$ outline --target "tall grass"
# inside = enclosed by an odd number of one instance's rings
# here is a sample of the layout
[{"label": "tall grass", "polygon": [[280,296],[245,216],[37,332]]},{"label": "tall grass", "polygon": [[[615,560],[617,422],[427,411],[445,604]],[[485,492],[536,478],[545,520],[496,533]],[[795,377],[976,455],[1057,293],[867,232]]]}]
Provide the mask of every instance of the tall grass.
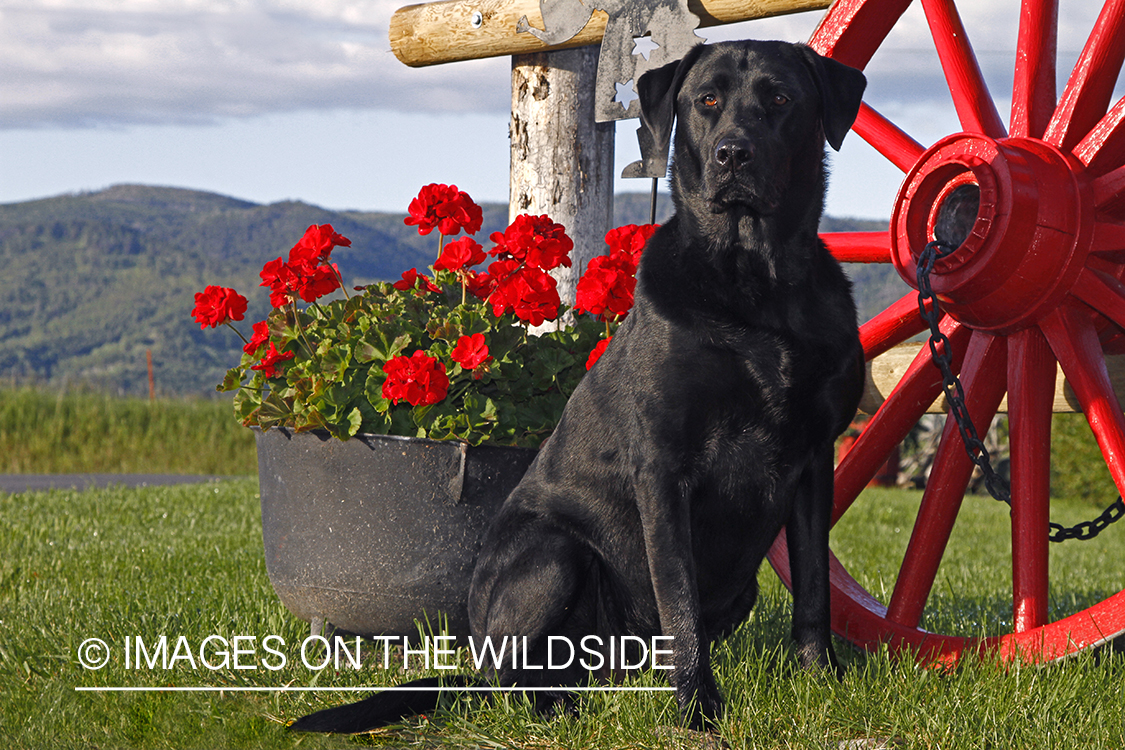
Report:
[{"label": "tall grass", "polygon": [[228,399],[163,398],[152,401],[134,398],[120,398],[94,393],[56,393],[30,388],[0,390],[0,473],[129,473],[133,472],[238,475],[257,473],[253,433],[236,422]]},{"label": "tall grass", "polygon": [[[372,736],[351,739],[287,733],[284,723],[311,710],[357,698],[356,693],[76,693],[75,686],[338,687],[384,685],[411,675],[378,667],[307,670],[293,651],[309,628],[285,611],[270,588],[262,557],[257,485],[250,479],[209,485],[0,495],[0,735],[6,747],[137,748],[451,747],[612,749],[701,747],[699,737],[675,731],[675,704],[667,693],[596,694],[583,699],[578,715],[549,719],[536,716],[519,697],[498,699],[492,706],[466,699]],[[788,644],[790,598],[767,565],[759,574],[763,594],[750,620],[711,654],[728,707],[719,731],[731,748],[836,750],[843,741],[895,737],[899,750],[978,748],[1125,748],[1125,658],[1115,654],[1085,655],[1046,667],[1007,666],[975,658],[948,672],[923,669],[882,652],[869,655],[836,646],[850,669],[842,683],[797,669]],[[1009,612],[1006,509],[991,500],[967,497],[927,615],[930,626],[943,632],[1002,631]],[[890,584],[919,501],[916,492],[867,491],[833,533],[833,546],[854,575],[877,596]],[[224,637],[280,635],[289,646],[290,663],[280,670],[191,667],[182,662],[168,669],[125,668],[122,651],[125,637],[186,637],[194,646],[213,633]],[[1089,599],[1122,589],[1125,530],[1114,527],[1093,543],[1072,542],[1052,552],[1052,615],[1086,606]],[[78,646],[92,636],[107,641],[114,657],[102,671],[85,670],[77,661]],[[1064,522],[1087,513],[1087,505],[1059,501],[1051,513]],[[632,684],[661,686],[663,678],[648,672]]]}]

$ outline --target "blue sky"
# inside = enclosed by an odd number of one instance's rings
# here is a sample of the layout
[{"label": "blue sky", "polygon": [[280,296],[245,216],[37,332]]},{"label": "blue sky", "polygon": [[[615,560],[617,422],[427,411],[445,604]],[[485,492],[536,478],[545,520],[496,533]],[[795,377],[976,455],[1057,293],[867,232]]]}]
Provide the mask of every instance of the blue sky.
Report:
[{"label": "blue sky", "polygon": [[[130,182],[202,189],[262,203],[295,198],[329,208],[403,211],[420,186],[429,182],[455,183],[481,201],[507,201],[509,60],[505,58],[414,69],[402,65],[389,50],[387,28],[396,0],[0,0],[0,204]],[[867,101],[925,145],[958,129],[923,17],[915,3],[870,63]],[[827,212],[839,216],[887,218],[903,175],[852,133],[833,162]],[[1001,113],[1007,113],[1018,16],[1017,0],[962,1],[961,13]],[[1059,33],[1060,91],[1102,5],[1101,0],[1062,0]],[[822,14],[813,12],[701,31],[709,40],[752,37],[802,41],[809,36]],[[617,160],[620,168],[637,157],[634,120],[617,123]],[[648,190],[644,181],[618,180],[617,190]]]}]

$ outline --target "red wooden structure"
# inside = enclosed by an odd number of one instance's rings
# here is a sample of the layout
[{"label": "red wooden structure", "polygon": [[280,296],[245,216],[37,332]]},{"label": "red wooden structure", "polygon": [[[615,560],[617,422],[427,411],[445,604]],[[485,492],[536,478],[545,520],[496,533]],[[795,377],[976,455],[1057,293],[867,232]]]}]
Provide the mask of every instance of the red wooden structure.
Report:
[{"label": "red wooden structure", "polygon": [[[1107,372],[1105,355],[1125,350],[1125,99],[1109,105],[1125,53],[1125,0],[1108,0],[1060,97],[1055,91],[1057,0],[1022,0],[1012,110],[1007,124],[996,110],[953,0],[921,0],[962,129],[926,148],[865,104],[853,129],[907,175],[894,203],[890,233],[845,234],[826,238],[841,260],[891,263],[913,287],[920,251],[931,240],[944,204],[961,185],[979,188],[979,205],[971,232],[955,253],[937,264],[931,280],[944,312],[942,328],[950,340],[974,424],[987,426],[1007,391],[1011,435],[1013,632],[977,640],[932,633],[919,626],[973,467],[952,419],[948,421],[915,524],[892,594],[884,604],[864,590],[833,556],[832,587],[834,632],[867,649],[882,643],[917,652],[922,659],[952,659],[968,648],[995,651],[1001,656],[1050,661],[1125,633],[1125,590],[1053,622],[1048,613],[1048,535],[1051,417],[1057,361],[1075,393],[1119,492],[1125,493],[1125,418]],[[840,518],[942,389],[929,347],[923,349],[836,471],[835,520]],[[861,69],[866,65],[909,4],[909,0],[837,0],[808,43],[819,51]],[[913,293],[862,325],[862,340],[869,359],[926,329]],[[789,578],[784,538],[779,539],[769,558],[784,579]]]}]

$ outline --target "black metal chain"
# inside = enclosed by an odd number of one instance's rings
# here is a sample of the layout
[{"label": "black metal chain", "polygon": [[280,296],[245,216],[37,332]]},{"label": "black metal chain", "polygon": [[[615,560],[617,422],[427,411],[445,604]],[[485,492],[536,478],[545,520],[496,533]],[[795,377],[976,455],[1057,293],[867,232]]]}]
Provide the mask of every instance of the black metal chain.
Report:
[{"label": "black metal chain", "polygon": [[[986,487],[993,498],[1011,506],[1010,486],[992,467],[988,450],[979,436],[968,412],[962,385],[952,368],[952,350],[948,339],[940,329],[941,312],[929,278],[936,263],[957,249],[938,240],[925,245],[917,266],[918,297],[920,313],[930,328],[929,346],[935,363],[941,372],[943,390],[952,415],[960,433],[969,458],[982,472]],[[1125,502],[1121,496],[1093,521],[1086,521],[1069,528],[1050,521],[1049,541],[1058,543],[1071,539],[1087,540],[1096,537],[1101,531],[1125,515]]]}]

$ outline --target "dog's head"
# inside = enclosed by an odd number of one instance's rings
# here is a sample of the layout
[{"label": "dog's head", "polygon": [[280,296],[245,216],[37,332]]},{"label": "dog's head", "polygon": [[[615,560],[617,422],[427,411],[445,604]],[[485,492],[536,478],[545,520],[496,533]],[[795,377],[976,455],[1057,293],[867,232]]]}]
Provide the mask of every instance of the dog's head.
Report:
[{"label": "dog's head", "polygon": [[838,150],[858,111],[866,82],[862,72],[820,55],[807,46],[782,42],[743,41],[696,46],[680,61],[646,73],[638,82],[643,125],[655,154],[666,156],[674,122],[676,135],[672,175],[675,191],[691,201],[694,213],[773,215],[778,211],[794,181],[815,181],[808,188],[822,185],[823,142]]}]

